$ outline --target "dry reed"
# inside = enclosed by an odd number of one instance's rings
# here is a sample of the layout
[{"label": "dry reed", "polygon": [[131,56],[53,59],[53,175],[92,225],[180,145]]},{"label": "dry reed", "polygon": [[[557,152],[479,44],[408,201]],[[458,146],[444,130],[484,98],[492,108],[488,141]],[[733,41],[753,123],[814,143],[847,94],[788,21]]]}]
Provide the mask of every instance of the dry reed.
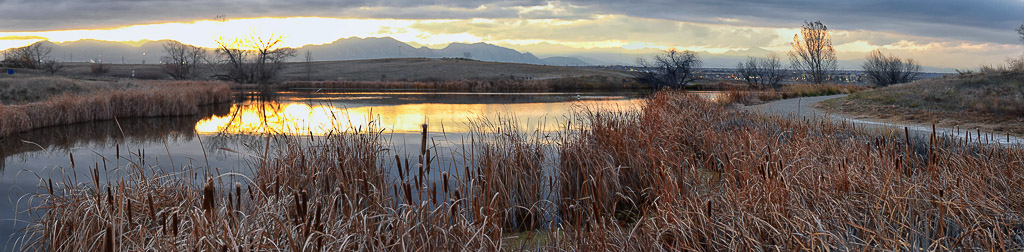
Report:
[{"label": "dry reed", "polygon": [[[933,136],[929,139],[911,139],[906,134],[870,135],[859,133],[853,125],[748,114],[678,92],[661,92],[648,99],[641,110],[630,112],[584,111],[576,114],[558,135],[553,152],[544,152],[544,138],[532,137],[506,122],[487,123],[462,155],[465,167],[438,161],[441,156],[425,139],[413,160],[389,152],[378,125],[337,131],[325,137],[267,137],[264,153],[253,156],[253,176],[232,185],[228,175],[206,177],[189,166],[175,173],[147,167],[135,159],[124,178],[100,182],[100,169],[95,166],[92,184],[66,177],[47,180],[37,197],[42,213],[19,241],[25,248],[61,251],[95,250],[104,245],[116,250],[517,250],[736,250],[1018,250],[1024,247],[1024,196],[1018,192],[1024,182],[1024,151],[1018,147],[979,145]],[[541,160],[550,154],[555,161],[548,170]],[[273,141],[284,145],[275,151],[269,147]]]},{"label": "dry reed", "polygon": [[19,105],[0,105],[0,136],[6,136],[16,133],[44,127],[118,118],[135,117],[177,116],[198,114],[200,110],[198,106],[229,101],[231,97],[230,89],[227,84],[218,82],[153,82],[152,84],[137,88],[80,94],[63,94],[42,101]]}]

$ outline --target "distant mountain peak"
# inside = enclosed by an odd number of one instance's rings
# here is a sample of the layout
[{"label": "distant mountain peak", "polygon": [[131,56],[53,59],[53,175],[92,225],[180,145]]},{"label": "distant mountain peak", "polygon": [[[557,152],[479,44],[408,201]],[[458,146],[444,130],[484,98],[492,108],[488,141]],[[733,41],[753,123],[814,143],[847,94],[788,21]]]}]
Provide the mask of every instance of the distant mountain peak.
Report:
[{"label": "distant mountain peak", "polygon": [[[350,37],[336,40],[330,43],[318,45],[308,45],[297,48],[300,52],[310,51],[315,59],[321,61],[396,58],[444,58],[467,57],[475,60],[516,63],[579,66],[588,64],[578,59],[566,57],[540,59],[533,54],[483,42],[469,43],[451,43],[441,49],[433,49],[426,47],[415,47],[391,37]],[[52,55],[68,61],[81,62],[94,58],[103,58],[112,62],[133,64],[142,63],[158,63],[164,54],[163,45],[170,40],[119,42],[89,39],[57,43],[46,41],[53,49]],[[297,57],[291,60],[302,60]]]}]

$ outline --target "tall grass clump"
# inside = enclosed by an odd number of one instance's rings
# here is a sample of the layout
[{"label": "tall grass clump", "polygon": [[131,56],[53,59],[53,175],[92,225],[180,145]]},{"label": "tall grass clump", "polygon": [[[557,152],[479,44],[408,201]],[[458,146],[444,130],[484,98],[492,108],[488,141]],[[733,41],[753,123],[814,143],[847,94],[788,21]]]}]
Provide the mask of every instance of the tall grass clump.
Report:
[{"label": "tall grass clump", "polygon": [[[631,199],[625,191],[651,191],[651,203],[640,207],[636,218],[609,222],[614,213],[583,219],[592,223],[559,247],[571,249],[657,250],[666,249],[722,250],[802,249],[947,250],[961,249],[1002,250],[1024,246],[1021,212],[1021,198],[1010,185],[1024,182],[1024,176],[1008,174],[1024,169],[1020,162],[1023,152],[1018,147],[984,146],[945,140],[940,135],[926,139],[911,139],[901,136],[872,136],[859,133],[850,125],[808,121],[771,116],[763,117],[726,109],[686,95],[662,92],[654,96],[639,113],[618,116],[608,113],[595,113],[586,118],[592,128],[573,140],[590,147],[567,149],[577,156],[590,155],[589,160],[615,160],[615,149],[638,150],[631,157],[648,157],[654,162],[591,162],[595,167],[570,167],[562,172],[618,170],[619,190],[597,190],[583,186],[584,198],[595,202]],[[616,127],[601,127],[598,123],[608,116],[630,123]],[[647,184],[628,185],[631,178],[647,178]],[[625,167],[639,175],[626,176]],[[601,137],[613,133],[617,138]],[[643,130],[622,130],[630,127]]]},{"label": "tall grass clump", "polygon": [[251,156],[252,175],[224,174],[191,167],[169,171],[149,167],[137,154],[121,174],[103,174],[96,164],[88,181],[77,181],[72,175],[42,180],[32,224],[18,241],[27,250],[390,250],[617,250],[640,251],[669,250],[734,251],[781,250],[1018,250],[1024,248],[1024,195],[1018,192],[1024,181],[1024,151],[1018,146],[999,146],[977,141],[991,136],[973,138],[970,142],[933,135],[925,139],[911,138],[907,131],[867,134],[850,124],[749,114],[686,93],[665,91],[648,98],[638,111],[582,110],[571,117],[560,132],[531,135],[518,128],[512,119],[478,123],[472,138],[457,151],[442,154],[424,129],[419,149],[403,156],[391,147],[378,124],[335,131],[326,136],[267,136],[261,151]]},{"label": "tall grass clump", "polygon": [[471,164],[467,178],[477,181],[470,190],[473,194],[472,209],[481,209],[485,215],[480,217],[492,219],[501,224],[505,229],[518,232],[534,230],[545,225],[545,219],[550,219],[551,185],[553,177],[550,172],[545,171],[545,159],[548,155],[539,132],[532,134],[525,134],[519,126],[518,120],[514,117],[503,117],[495,121],[485,120],[474,122],[474,144],[470,158]]},{"label": "tall grass clump", "polygon": [[192,82],[157,82],[142,87],[84,94],[61,94],[42,101],[17,105],[0,105],[0,137],[37,128],[52,126],[118,118],[133,117],[176,116],[197,114],[200,110],[198,106],[229,101],[231,97],[230,89],[226,83]]}]

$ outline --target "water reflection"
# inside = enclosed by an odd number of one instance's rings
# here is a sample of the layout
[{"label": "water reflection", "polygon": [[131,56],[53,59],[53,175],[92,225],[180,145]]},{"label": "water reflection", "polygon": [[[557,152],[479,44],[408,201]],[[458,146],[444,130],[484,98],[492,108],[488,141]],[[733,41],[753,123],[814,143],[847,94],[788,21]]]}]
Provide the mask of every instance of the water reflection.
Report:
[{"label": "water reflection", "polygon": [[[111,162],[110,170],[103,173],[116,178],[121,169],[116,166],[143,154],[149,166],[171,170],[192,163],[197,171],[248,173],[250,156],[266,149],[276,152],[263,133],[299,135],[326,135],[331,129],[364,126],[372,121],[385,128],[395,153],[400,154],[405,150],[419,151],[421,123],[430,123],[430,142],[433,153],[453,153],[471,129],[470,122],[476,120],[496,121],[499,116],[514,116],[520,129],[528,131],[555,131],[568,113],[584,107],[599,107],[609,109],[634,109],[643,94],[627,93],[542,93],[529,94],[467,93],[295,92],[266,93],[237,93],[236,103],[203,108],[201,115],[180,117],[123,119],[116,121],[102,121],[44,128],[14,135],[0,140],[0,210],[0,238],[7,238],[25,226],[24,217],[14,213],[27,211],[31,205],[22,201],[39,189],[39,178],[70,176],[88,179],[90,168]],[[437,160],[437,164],[451,164],[455,167],[464,167],[452,154]],[[69,166],[71,154],[79,165],[72,170]],[[8,241],[2,250],[11,249]]]},{"label": "water reflection", "polygon": [[371,122],[378,123],[389,132],[400,133],[415,133],[420,131],[420,125],[426,123],[436,126],[432,129],[452,133],[466,133],[471,129],[470,122],[478,120],[495,120],[500,116],[515,115],[521,129],[545,131],[553,131],[559,128],[559,121],[576,109],[601,107],[605,109],[622,110],[635,109],[638,105],[634,96],[608,95],[549,94],[472,94],[450,93],[325,93],[321,94],[308,94],[270,100],[257,100],[241,102],[232,107],[227,115],[215,116],[199,121],[194,128],[198,133],[211,134],[253,134],[324,135],[334,130],[352,128],[366,125]]},{"label": "water reflection", "polygon": [[228,115],[231,107],[230,103],[200,107],[200,113],[196,115],[178,117],[130,118],[48,127],[17,134],[0,140],[0,171],[4,171],[8,162],[16,162],[20,160],[27,160],[38,155],[46,155],[51,152],[58,152],[67,153],[72,149],[87,146],[94,149],[109,149],[118,144],[125,146],[140,146],[167,141],[192,141],[195,137],[194,125],[204,118]]}]

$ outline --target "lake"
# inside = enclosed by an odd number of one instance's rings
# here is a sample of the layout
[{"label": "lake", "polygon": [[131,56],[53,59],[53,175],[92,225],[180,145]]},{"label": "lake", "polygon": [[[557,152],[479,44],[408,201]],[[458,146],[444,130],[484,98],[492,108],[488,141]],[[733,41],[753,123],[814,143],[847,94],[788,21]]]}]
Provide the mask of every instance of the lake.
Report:
[{"label": "lake", "polygon": [[[392,152],[418,154],[423,123],[427,123],[431,145],[446,149],[463,144],[481,122],[511,121],[523,132],[538,136],[550,134],[562,128],[572,112],[590,109],[631,110],[639,108],[644,93],[476,93],[412,92],[344,92],[311,90],[268,93],[238,92],[234,103],[204,107],[200,115],[181,117],[133,118],[50,127],[14,135],[0,140],[0,195],[8,199],[0,202],[0,237],[10,237],[26,225],[34,213],[25,211],[33,204],[31,194],[44,191],[40,178],[74,178],[73,183],[92,184],[91,169],[96,166],[101,172],[101,183],[108,179],[116,181],[116,175],[130,162],[146,162],[146,166],[173,171],[189,164],[205,173],[222,174],[229,173],[250,174],[249,161],[266,147],[266,134],[318,137],[344,130],[366,130],[365,126],[373,123],[379,126],[384,137],[392,143]],[[13,238],[6,241],[8,250],[14,242]],[[702,93],[707,97],[713,97],[714,93]]]}]

